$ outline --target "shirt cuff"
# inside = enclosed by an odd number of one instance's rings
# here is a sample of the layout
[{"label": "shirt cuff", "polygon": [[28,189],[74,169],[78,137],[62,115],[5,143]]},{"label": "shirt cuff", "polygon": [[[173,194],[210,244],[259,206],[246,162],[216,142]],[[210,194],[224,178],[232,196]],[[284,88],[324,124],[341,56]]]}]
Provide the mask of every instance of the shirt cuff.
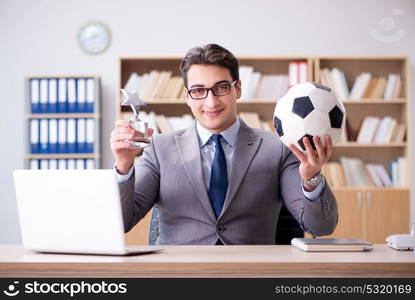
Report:
[{"label": "shirt cuff", "polygon": [[114,170],[116,175],[116,179],[119,184],[121,184],[125,183],[131,179],[134,173],[134,165],[132,166],[127,174],[120,174],[116,169],[114,164]]},{"label": "shirt cuff", "polygon": [[322,180],[320,183],[313,191],[309,192],[304,189],[303,185],[301,185],[303,192],[304,195],[309,201],[314,202],[318,202],[321,200],[322,192],[325,186],[325,179],[324,176]]}]

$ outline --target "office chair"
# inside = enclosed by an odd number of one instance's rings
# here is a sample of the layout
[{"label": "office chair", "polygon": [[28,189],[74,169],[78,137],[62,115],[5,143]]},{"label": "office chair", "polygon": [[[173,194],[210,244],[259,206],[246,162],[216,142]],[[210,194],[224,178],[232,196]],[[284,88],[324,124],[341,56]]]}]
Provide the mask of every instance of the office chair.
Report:
[{"label": "office chair", "polygon": [[[276,238],[275,243],[281,245],[289,245],[292,238],[304,237],[304,232],[297,221],[285,207],[284,204],[281,209],[277,225]],[[154,245],[159,235],[159,215],[158,210],[156,206],[154,206],[152,212],[149,230],[149,245]]]}]

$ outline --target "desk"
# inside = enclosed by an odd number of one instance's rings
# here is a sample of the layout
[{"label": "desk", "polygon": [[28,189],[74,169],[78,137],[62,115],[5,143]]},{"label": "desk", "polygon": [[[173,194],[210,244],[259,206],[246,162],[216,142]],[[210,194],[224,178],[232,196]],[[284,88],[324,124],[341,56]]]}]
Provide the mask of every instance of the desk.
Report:
[{"label": "desk", "polygon": [[396,251],[385,245],[375,245],[372,252],[343,252],[317,253],[303,252],[288,245],[262,246],[163,246],[164,252],[147,255],[125,257],[80,255],[42,254],[26,251],[20,246],[2,245],[0,249],[0,277],[173,277],[415,277],[415,251]]}]

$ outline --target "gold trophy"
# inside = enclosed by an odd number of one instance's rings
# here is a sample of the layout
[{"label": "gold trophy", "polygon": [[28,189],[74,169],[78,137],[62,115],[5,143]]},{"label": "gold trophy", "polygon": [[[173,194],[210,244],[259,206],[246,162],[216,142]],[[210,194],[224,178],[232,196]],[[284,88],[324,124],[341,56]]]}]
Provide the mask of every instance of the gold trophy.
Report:
[{"label": "gold trophy", "polygon": [[[143,133],[145,138],[149,139],[148,130],[148,123],[139,118],[140,107],[146,104],[138,95],[136,91],[130,92],[126,90],[120,89],[124,96],[124,100],[121,105],[124,106],[130,106],[134,114],[132,118],[129,121],[132,128]],[[131,148],[144,148],[148,146],[150,142],[142,141],[139,142],[130,140],[124,140],[123,142],[129,143]]]}]

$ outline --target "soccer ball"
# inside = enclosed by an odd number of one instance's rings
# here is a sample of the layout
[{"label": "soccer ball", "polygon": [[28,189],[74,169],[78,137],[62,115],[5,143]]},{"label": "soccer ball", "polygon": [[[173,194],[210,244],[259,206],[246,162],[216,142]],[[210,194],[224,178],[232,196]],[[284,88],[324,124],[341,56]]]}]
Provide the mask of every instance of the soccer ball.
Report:
[{"label": "soccer ball", "polygon": [[[290,88],[284,96],[277,102],[274,113],[273,123],[278,135],[281,140],[287,147],[292,144],[302,151],[306,151],[303,141],[303,137],[308,137],[314,149],[316,149],[312,139],[315,135],[321,138],[328,135],[332,138],[333,145],[339,141],[344,127],[346,114],[345,109],[341,101],[337,96],[330,88],[314,82],[308,82],[295,85]],[[321,139],[324,146],[324,139]]]}]

